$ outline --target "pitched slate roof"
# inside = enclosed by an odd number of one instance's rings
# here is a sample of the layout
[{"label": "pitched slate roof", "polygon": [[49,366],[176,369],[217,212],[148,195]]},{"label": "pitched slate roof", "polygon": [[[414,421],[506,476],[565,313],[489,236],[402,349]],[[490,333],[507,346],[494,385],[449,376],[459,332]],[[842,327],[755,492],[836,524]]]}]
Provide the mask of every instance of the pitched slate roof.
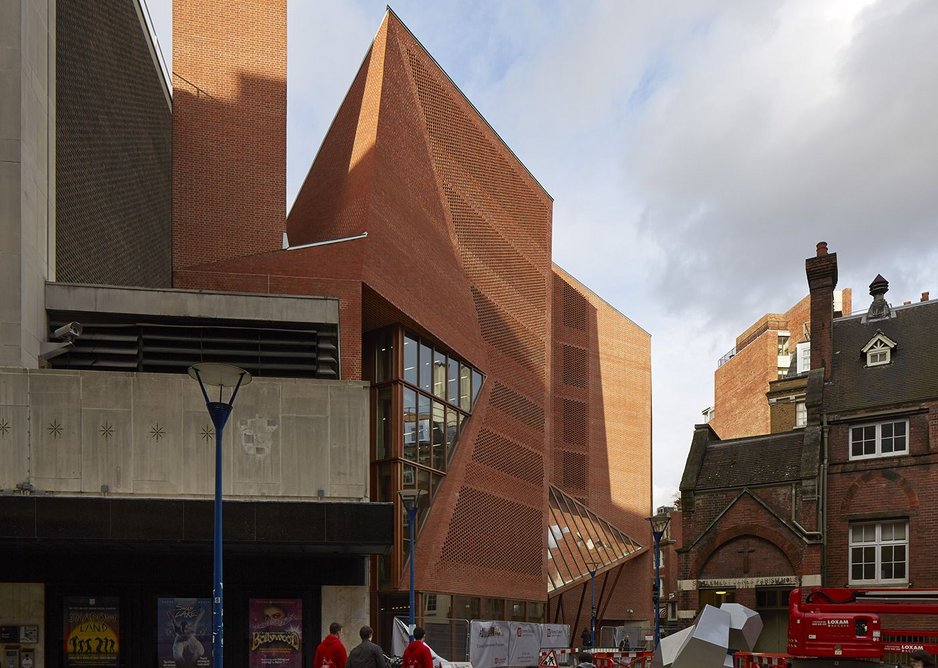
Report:
[{"label": "pitched slate roof", "polygon": [[696,483],[696,490],[747,486],[801,480],[801,461],[804,430],[788,432],[723,441],[712,442],[707,445]]},{"label": "pitched slate roof", "polygon": [[[865,316],[853,316],[833,321],[833,358],[831,382],[824,390],[824,411],[832,413],[914,402],[938,397],[938,300],[891,308],[893,317],[865,322]],[[898,345],[891,352],[891,363],[867,368],[862,349],[880,331]]]}]

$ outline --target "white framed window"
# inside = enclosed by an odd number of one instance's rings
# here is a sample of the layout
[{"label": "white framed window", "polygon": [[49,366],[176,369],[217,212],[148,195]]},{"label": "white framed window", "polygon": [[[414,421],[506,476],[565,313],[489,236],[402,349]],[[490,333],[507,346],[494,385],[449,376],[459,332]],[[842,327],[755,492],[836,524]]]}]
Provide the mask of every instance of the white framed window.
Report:
[{"label": "white framed window", "polygon": [[892,349],[896,347],[896,343],[880,331],[877,331],[876,335],[865,345],[861,352],[866,355],[866,367],[886,365],[890,364]]},{"label": "white framed window", "polygon": [[894,456],[908,453],[908,420],[903,420],[893,421],[850,426],[850,445],[849,460],[859,459]]},{"label": "white framed window", "polygon": [[795,427],[805,427],[807,423],[807,413],[805,401],[797,401],[795,404]]},{"label": "white framed window", "polygon": [[849,560],[849,584],[908,584],[908,521],[903,519],[878,522],[850,523]]},{"label": "white framed window", "polygon": [[878,342],[874,346],[869,349],[866,354],[867,358],[867,366],[876,366],[889,364],[891,360],[891,348],[882,342]]},{"label": "white framed window", "polygon": [[796,353],[797,357],[796,362],[797,365],[796,369],[798,374],[805,373],[809,371],[811,367],[810,342],[803,342],[796,344]]}]

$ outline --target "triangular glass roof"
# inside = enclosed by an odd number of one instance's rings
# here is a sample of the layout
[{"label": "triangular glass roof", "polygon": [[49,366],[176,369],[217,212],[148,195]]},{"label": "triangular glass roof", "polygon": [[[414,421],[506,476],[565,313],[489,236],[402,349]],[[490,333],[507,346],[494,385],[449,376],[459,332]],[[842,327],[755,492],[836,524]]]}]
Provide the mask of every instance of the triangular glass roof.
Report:
[{"label": "triangular glass roof", "polygon": [[634,541],[626,534],[590,510],[585,505],[551,485],[549,489],[549,518],[547,538],[547,594],[553,594],[589,579],[591,570],[595,573],[606,571],[644,552],[644,546]]}]

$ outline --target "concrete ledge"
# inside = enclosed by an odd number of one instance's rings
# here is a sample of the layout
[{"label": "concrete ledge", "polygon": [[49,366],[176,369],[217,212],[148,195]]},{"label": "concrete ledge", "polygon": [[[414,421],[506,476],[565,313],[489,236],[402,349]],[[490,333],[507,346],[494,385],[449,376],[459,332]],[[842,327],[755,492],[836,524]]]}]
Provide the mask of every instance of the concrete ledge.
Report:
[{"label": "concrete ledge", "polygon": [[45,286],[46,309],[50,311],[130,314],[158,316],[313,323],[339,325],[339,303],[337,298],[320,297],[280,296],[255,293],[227,293],[184,290],[102,286],[47,282]]}]

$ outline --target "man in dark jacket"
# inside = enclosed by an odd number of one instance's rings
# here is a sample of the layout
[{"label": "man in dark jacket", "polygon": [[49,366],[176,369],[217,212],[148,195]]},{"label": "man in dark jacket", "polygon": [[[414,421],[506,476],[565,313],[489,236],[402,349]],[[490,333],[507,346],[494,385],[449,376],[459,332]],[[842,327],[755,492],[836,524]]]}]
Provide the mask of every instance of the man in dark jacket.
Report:
[{"label": "man in dark jacket", "polygon": [[373,631],[371,627],[366,625],[361,627],[360,631],[361,643],[349,653],[346,664],[346,668],[389,668],[384,653],[380,646],[372,642]]},{"label": "man in dark jacket", "polygon": [[312,668],[345,668],[347,656],[345,648],[339,636],[342,629],[342,625],[336,622],[330,623],[329,633],[320,644],[317,648],[315,654],[313,661]]}]

